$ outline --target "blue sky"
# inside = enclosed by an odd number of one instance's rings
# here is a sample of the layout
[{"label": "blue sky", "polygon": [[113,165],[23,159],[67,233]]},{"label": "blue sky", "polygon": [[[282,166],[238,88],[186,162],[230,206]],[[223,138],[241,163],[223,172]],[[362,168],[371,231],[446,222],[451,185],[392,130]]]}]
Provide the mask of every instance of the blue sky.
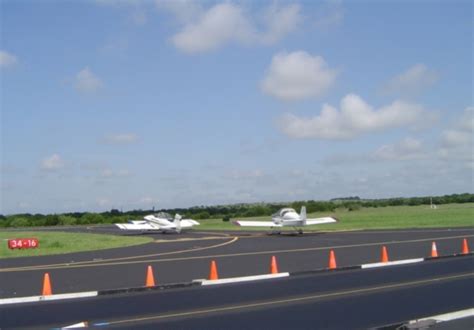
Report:
[{"label": "blue sky", "polygon": [[1,91],[1,213],[37,212],[102,211],[113,208],[132,209],[166,208],[262,201],[279,202],[308,199],[325,200],[336,197],[357,195],[367,198],[377,198],[473,192],[473,67],[472,62],[473,4],[469,1],[258,1],[151,1],[129,0],[52,1],[2,0],[0,57]]}]

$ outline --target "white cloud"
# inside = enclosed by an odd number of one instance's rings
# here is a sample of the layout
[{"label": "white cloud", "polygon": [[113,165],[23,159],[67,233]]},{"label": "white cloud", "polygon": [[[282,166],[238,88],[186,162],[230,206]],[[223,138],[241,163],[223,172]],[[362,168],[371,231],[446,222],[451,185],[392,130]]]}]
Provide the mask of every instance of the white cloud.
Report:
[{"label": "white cloud", "polygon": [[105,198],[100,198],[96,200],[97,205],[99,205],[101,207],[105,207],[111,205],[111,201],[109,199]]},{"label": "white cloud", "polygon": [[141,26],[146,24],[148,20],[147,13],[145,6],[147,5],[147,1],[139,0],[96,0],[94,1],[100,5],[107,6],[114,8],[124,8],[129,12],[128,18],[131,22],[137,25]]},{"label": "white cloud", "polygon": [[1,50],[0,51],[0,68],[8,68],[13,66],[18,63],[17,57],[5,51]]},{"label": "white cloud", "polygon": [[408,137],[399,142],[395,144],[385,145],[382,146],[374,152],[371,158],[375,160],[410,160],[424,158],[426,155],[423,149],[423,145],[421,141],[413,138]]},{"label": "white cloud", "polygon": [[99,77],[95,74],[87,67],[86,67],[77,73],[74,83],[74,87],[79,91],[85,93],[93,93],[99,91],[103,87],[103,83]]},{"label": "white cloud", "polygon": [[158,10],[165,10],[173,14],[176,19],[181,23],[187,23],[192,21],[198,18],[204,11],[202,7],[199,2],[192,0],[176,0],[172,1],[166,0],[156,0],[155,3]]},{"label": "white cloud", "polygon": [[214,6],[204,13],[198,21],[185,26],[182,31],[175,35],[172,39],[175,46],[183,51],[191,53],[207,51],[215,49],[227,42],[234,41],[239,41],[244,42],[252,37],[253,33],[250,24],[244,16],[241,8],[230,3],[223,3]]},{"label": "white cloud", "polygon": [[104,140],[103,141],[108,144],[120,145],[131,144],[135,143],[138,141],[138,137],[136,134],[132,133],[122,133],[124,134],[119,134],[109,135],[105,136]]},{"label": "white cloud", "polygon": [[264,13],[263,18],[264,25],[266,28],[259,37],[260,41],[265,44],[274,44],[296,29],[297,26],[301,23],[302,19],[300,13],[300,6],[296,4],[289,5],[285,7],[278,6],[275,1],[271,6],[267,7]]},{"label": "white cloud", "polygon": [[449,130],[444,130],[442,133],[442,144],[446,147],[455,147],[464,145],[468,144],[473,141],[472,140],[473,136],[472,132],[460,130],[448,129]]},{"label": "white cloud", "polygon": [[342,5],[342,1],[338,0],[332,0],[328,1],[318,9],[318,13],[314,19],[315,26],[321,29],[328,29],[335,26],[341,24],[344,18],[344,10]]},{"label": "white cloud", "polygon": [[51,171],[56,171],[62,169],[64,166],[64,162],[61,157],[57,154],[53,154],[53,155],[42,160],[41,164],[41,168],[42,170]]},{"label": "white cloud", "polygon": [[328,67],[324,59],[320,56],[313,56],[303,51],[297,51],[290,53],[281,52],[274,56],[264,78],[261,83],[261,87],[264,92],[281,100],[289,101],[310,98],[317,98],[323,96],[334,83],[337,75],[337,71]]},{"label": "white cloud", "polygon": [[375,109],[364,101],[360,96],[353,94],[349,94],[342,99],[340,106],[340,111],[325,103],[320,114],[311,118],[301,118],[291,114],[284,115],[280,120],[279,124],[281,130],[290,137],[295,138],[311,138],[336,140],[351,139],[366,133],[401,127],[412,127],[417,125],[422,121],[429,116],[422,106],[398,100],[387,106]]},{"label": "white cloud", "polygon": [[108,168],[103,170],[102,170],[100,174],[101,178],[118,178],[131,176],[129,171],[125,169],[121,170],[113,170]]},{"label": "white cloud", "polygon": [[447,129],[442,131],[440,145],[437,151],[440,158],[446,160],[457,160],[469,162],[468,166],[472,166],[474,159],[474,107],[467,107],[457,121]]},{"label": "white cloud", "polygon": [[[256,19],[247,14],[241,6],[227,2],[214,5],[207,10],[202,12],[197,9],[187,11],[190,7],[185,3],[181,2],[175,5],[168,6],[174,13],[184,13],[190,20],[186,22],[180,32],[179,32],[172,37],[172,41],[177,48],[188,53],[196,53],[210,51],[214,50],[228,43],[236,42],[242,44],[272,44],[281,39],[294,30],[302,19],[300,15],[300,7],[295,4],[284,6],[279,6],[275,4],[265,9],[264,13],[260,19]],[[179,20],[184,21],[181,15]],[[196,14],[198,17],[191,17]]]},{"label": "white cloud", "polygon": [[229,178],[235,180],[255,179],[263,177],[265,175],[262,170],[258,169],[254,170],[245,171],[241,170],[235,170],[228,172],[224,177]]},{"label": "white cloud", "polygon": [[420,93],[438,81],[439,77],[437,72],[429,68],[423,64],[416,64],[405,71],[394,77],[387,83],[383,91],[390,94],[398,94],[404,96],[414,96]]}]

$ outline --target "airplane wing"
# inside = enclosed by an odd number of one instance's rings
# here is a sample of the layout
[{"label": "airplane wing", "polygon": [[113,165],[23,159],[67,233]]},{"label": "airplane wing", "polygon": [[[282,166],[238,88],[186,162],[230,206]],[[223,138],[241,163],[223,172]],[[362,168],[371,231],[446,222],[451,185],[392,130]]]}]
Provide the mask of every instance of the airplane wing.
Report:
[{"label": "airplane wing", "polygon": [[282,227],[282,225],[280,224],[275,224],[274,222],[270,221],[234,221],[234,224],[244,227]]},{"label": "airplane wing", "polygon": [[306,225],[311,225],[324,224],[337,222],[338,220],[332,217],[321,217],[323,218],[306,219]]},{"label": "airplane wing", "polygon": [[118,223],[114,225],[123,230],[158,230],[161,228],[157,225],[153,225],[149,223]]}]

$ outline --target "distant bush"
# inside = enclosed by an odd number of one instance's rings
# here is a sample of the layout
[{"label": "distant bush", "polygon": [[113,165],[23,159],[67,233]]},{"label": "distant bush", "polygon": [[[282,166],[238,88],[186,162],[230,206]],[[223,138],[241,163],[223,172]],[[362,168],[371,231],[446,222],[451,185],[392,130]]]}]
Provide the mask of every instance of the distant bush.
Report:
[{"label": "distant bush", "polygon": [[77,224],[77,219],[71,216],[64,215],[60,215],[59,218],[59,225],[73,225]]},{"label": "distant bush", "polygon": [[227,222],[229,222],[230,218],[229,216],[224,216],[222,219],[222,221]]},{"label": "distant bush", "polygon": [[22,217],[17,217],[19,218],[15,218],[10,222],[10,226],[13,227],[27,227],[30,225],[30,221],[26,218]]}]

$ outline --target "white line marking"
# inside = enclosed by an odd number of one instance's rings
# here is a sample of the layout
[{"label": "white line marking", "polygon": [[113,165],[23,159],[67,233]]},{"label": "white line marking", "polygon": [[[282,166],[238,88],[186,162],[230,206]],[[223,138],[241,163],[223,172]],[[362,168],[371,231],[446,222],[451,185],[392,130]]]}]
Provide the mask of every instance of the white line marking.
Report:
[{"label": "white line marking", "polygon": [[372,268],[388,266],[399,265],[415,263],[424,261],[424,258],[418,258],[416,259],[410,259],[394,261],[365,264],[361,265],[362,269],[368,268]]},{"label": "white line marking", "polygon": [[221,284],[234,283],[251,281],[260,280],[271,279],[275,278],[288,277],[289,273],[287,272],[285,273],[269,274],[259,275],[240,277],[222,279],[214,280],[194,280],[197,282],[201,282],[201,285],[205,286],[208,285],[214,285]]},{"label": "white line marking", "polygon": [[91,291],[87,292],[70,293],[62,294],[58,294],[47,296],[34,296],[26,297],[10,298],[0,299],[0,305],[12,304],[23,303],[43,301],[47,301],[67,299],[81,298],[90,297],[94,297],[98,295],[98,291]]},{"label": "white line marking", "polygon": [[463,310],[444,314],[441,314],[424,318],[410,321],[409,324],[415,323],[421,321],[430,320],[434,320],[438,322],[450,321],[453,320],[474,316],[474,308],[470,308],[470,309]]}]

